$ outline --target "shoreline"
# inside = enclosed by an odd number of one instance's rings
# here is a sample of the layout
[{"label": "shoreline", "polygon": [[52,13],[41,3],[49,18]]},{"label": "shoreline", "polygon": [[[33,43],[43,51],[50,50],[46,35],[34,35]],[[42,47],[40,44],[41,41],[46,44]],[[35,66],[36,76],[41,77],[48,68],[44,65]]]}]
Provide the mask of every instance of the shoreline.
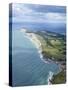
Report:
[{"label": "shoreline", "polygon": [[28,30],[25,29],[23,29],[20,31],[25,33],[27,38],[33,43],[34,43],[36,47],[38,50],[38,52],[42,61],[45,63],[48,63],[53,62],[57,64],[58,66],[59,64],[59,72],[58,70],[57,74],[51,74],[53,73],[49,72],[48,80],[47,78],[48,84],[49,85],[53,84],[52,83],[53,75],[57,75],[58,74],[63,70],[62,65],[63,67],[62,63],[58,62],[60,61],[55,61],[51,59],[47,58],[47,60],[45,60],[43,54],[42,53],[42,49],[40,40],[38,40],[37,35],[36,37],[35,33],[30,33],[26,31]]},{"label": "shoreline", "polygon": [[30,33],[24,32],[26,33],[26,37],[32,42],[33,42],[36,47],[38,50],[39,56],[40,54],[40,59],[45,63],[49,63],[49,61],[45,60],[42,53],[41,43],[38,39],[37,37],[34,33]]},{"label": "shoreline", "polygon": [[[41,44],[37,37],[36,36],[36,35],[32,33],[33,34],[30,34],[26,33],[27,36],[30,40],[32,42],[36,45],[36,47],[38,50],[39,56],[40,54],[40,59],[45,63],[49,63],[49,61],[45,60],[44,60],[42,52]],[[49,73],[47,81],[47,84],[49,85],[53,84],[51,82],[53,75],[50,71]],[[37,41],[34,40],[36,40],[37,38]],[[31,36],[32,36],[32,37],[31,38]],[[33,38],[33,36],[34,36],[34,37]]]},{"label": "shoreline", "polygon": [[48,81],[48,85],[52,85],[51,81],[53,77],[54,73],[50,71],[49,73],[47,83]]}]

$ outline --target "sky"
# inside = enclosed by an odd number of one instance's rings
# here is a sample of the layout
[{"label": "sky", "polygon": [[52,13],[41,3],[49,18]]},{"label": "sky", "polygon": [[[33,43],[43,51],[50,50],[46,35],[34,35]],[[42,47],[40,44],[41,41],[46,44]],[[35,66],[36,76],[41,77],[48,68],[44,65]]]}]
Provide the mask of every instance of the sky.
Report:
[{"label": "sky", "polygon": [[[64,6],[50,6],[35,4],[26,4],[18,3],[14,3],[12,6],[12,21],[15,23],[29,22],[29,23],[33,22],[34,23],[53,23],[56,24],[54,23],[59,24],[65,24],[66,22],[66,7]],[[10,16],[10,21],[11,19],[11,14]]]}]

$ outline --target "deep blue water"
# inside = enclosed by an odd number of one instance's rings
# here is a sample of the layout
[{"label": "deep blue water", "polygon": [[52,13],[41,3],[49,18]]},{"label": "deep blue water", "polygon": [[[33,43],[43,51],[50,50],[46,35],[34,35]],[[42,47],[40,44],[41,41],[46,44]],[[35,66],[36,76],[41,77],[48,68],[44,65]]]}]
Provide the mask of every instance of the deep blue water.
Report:
[{"label": "deep blue water", "polygon": [[48,63],[44,63],[41,59],[37,49],[33,43],[27,38],[25,37],[25,33],[21,32],[19,31],[21,30],[16,29],[18,30],[13,30],[16,28],[13,28],[12,33],[12,82],[13,86],[33,85],[37,85],[48,84],[47,79],[48,81],[49,74],[50,72],[54,73],[58,72],[59,68],[59,66],[53,62]]}]

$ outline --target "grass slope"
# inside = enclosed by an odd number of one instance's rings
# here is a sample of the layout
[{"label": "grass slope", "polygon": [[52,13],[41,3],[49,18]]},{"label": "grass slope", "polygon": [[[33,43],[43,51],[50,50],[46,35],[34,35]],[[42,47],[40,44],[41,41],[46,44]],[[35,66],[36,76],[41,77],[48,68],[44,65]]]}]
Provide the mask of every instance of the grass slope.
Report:
[{"label": "grass slope", "polygon": [[36,34],[42,45],[42,52],[43,56],[51,59],[55,61],[59,61],[57,62],[61,63],[62,67],[63,65],[62,71],[57,74],[58,75],[53,75],[52,84],[58,84],[65,83],[66,79],[66,67],[65,69],[66,65],[66,37],[63,35],[58,34],[50,32],[44,32],[46,31],[42,32],[36,32]]}]

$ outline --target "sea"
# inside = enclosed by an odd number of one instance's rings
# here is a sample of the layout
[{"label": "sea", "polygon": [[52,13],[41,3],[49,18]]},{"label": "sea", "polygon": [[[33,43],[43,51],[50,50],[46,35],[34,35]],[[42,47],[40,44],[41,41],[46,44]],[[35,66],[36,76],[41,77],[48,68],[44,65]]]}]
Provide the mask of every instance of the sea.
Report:
[{"label": "sea", "polygon": [[[45,29],[46,31],[47,29],[47,27],[46,29],[44,25],[44,27],[39,25],[40,26],[36,26],[32,24],[33,25],[27,25],[27,24],[25,25],[21,23],[20,24],[16,23],[17,24],[12,24],[12,85],[15,86],[22,86],[37,85],[48,85],[49,83],[49,78],[53,76],[52,75],[57,73],[59,70],[59,65],[54,62],[46,62],[46,63],[40,58],[40,54],[39,54],[38,50],[33,42],[32,42],[27,38],[25,33],[20,31],[23,27],[24,28],[28,30],[42,30],[41,28]],[[62,29],[61,31],[57,30],[57,32],[61,33],[65,33],[66,32]],[[47,61],[47,58],[44,59]]]}]

